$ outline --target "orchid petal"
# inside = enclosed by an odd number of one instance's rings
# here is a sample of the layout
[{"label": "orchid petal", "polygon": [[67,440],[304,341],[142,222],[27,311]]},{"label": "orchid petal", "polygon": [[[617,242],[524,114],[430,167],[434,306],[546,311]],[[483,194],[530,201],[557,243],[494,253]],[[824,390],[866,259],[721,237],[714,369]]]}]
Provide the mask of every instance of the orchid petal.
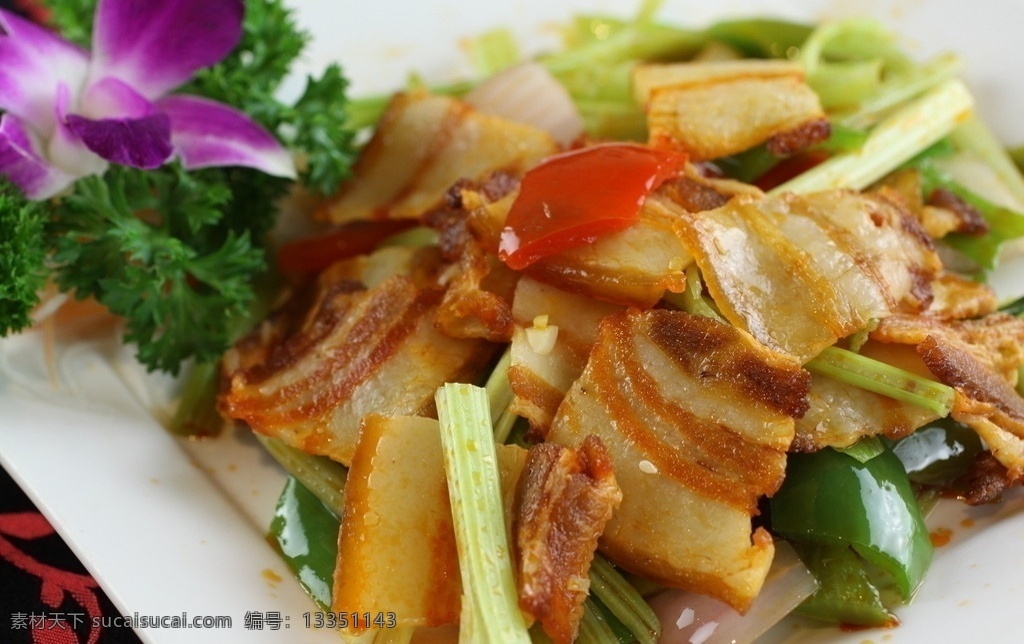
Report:
[{"label": "orchid petal", "polygon": [[70,130],[66,122],[71,105],[70,90],[63,84],[58,85],[56,102],[53,108],[57,125],[46,147],[47,157],[52,164],[71,176],[80,177],[104,173],[109,163],[88,149],[77,134]]},{"label": "orchid petal", "polygon": [[63,40],[49,31],[6,11],[0,10],[0,28],[4,33],[0,38],[0,108],[14,115],[44,135],[49,135],[55,126],[52,109],[58,84],[62,83],[77,92],[84,82],[88,67],[88,56],[86,52]]},{"label": "orchid petal", "polygon": [[155,100],[187,81],[196,71],[220,61],[234,48],[241,38],[244,9],[244,0],[100,0],[97,10],[93,41],[93,78],[115,77],[134,87],[147,98]]},{"label": "orchid petal", "polygon": [[255,168],[272,175],[294,178],[296,174],[294,163],[290,154],[270,133],[241,112],[229,106],[206,99],[187,95],[174,95],[157,102],[158,108],[170,116],[173,144],[184,166],[189,169],[213,166],[226,166],[235,165]]},{"label": "orchid petal", "polygon": [[78,113],[82,116],[95,119],[110,118],[138,118],[150,115],[156,111],[152,103],[127,84],[115,78],[106,78],[98,82],[91,83],[80,98]]},{"label": "orchid petal", "polygon": [[29,199],[42,200],[58,193],[72,183],[76,178],[49,164],[38,152],[38,142],[32,133],[17,117],[9,113],[0,115],[0,174],[7,176],[12,182],[20,188]]},{"label": "orchid petal", "polygon": [[155,169],[171,157],[170,120],[167,115],[156,111],[154,106],[125,84],[115,79],[106,79],[89,88],[86,95],[101,111],[108,111],[110,118],[91,118],[78,114],[69,114],[68,93],[62,86],[58,94],[56,109],[61,124],[51,142],[51,159],[68,169],[85,174],[91,173],[88,165],[95,161],[104,161],[145,169]]},{"label": "orchid petal", "polygon": [[87,148],[104,159],[113,163],[144,169],[153,169],[158,167],[171,157],[172,150],[170,132],[170,120],[166,114],[154,113],[140,118],[125,118],[91,119],[75,114],[68,115],[66,119],[68,128],[77,135]]}]

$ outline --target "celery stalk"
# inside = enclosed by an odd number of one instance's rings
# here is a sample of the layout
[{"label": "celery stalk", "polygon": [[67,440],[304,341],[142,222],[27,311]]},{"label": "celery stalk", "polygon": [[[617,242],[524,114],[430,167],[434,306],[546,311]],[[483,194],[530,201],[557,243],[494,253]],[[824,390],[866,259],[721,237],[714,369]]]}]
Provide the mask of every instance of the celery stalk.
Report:
[{"label": "celery stalk", "polygon": [[[553,73],[557,74],[594,65],[605,65],[636,59],[680,59],[690,57],[708,41],[705,33],[665,25],[644,19],[629,21],[589,17],[588,37],[576,37],[566,50],[541,58],[541,62]],[[583,30],[577,28],[574,35],[583,36]]]},{"label": "celery stalk", "polygon": [[618,644],[619,640],[614,631],[605,619],[600,609],[589,599],[585,603],[585,609],[579,625],[578,636],[576,640],[578,644]]},{"label": "celery stalk", "polygon": [[1019,172],[1024,173],[1024,146],[1018,146],[1011,149],[1008,152],[1010,159],[1017,168]]},{"label": "celery stalk", "polygon": [[460,627],[460,642],[530,642],[528,630],[517,603],[517,593],[505,524],[495,446],[486,390],[472,385],[449,383],[438,389],[435,398],[440,425],[445,467],[448,482],[463,588],[463,603]]},{"label": "celery stalk", "polygon": [[883,61],[877,59],[868,61],[849,61],[821,63],[814,74],[809,74],[807,82],[818,96],[824,109],[828,111],[860,103],[878,92],[880,88],[884,65]]},{"label": "celery stalk", "polygon": [[585,130],[593,136],[606,139],[642,141],[647,140],[647,128],[646,115],[642,108],[635,104],[632,99],[619,101],[581,99],[574,97],[574,101],[584,122]]},{"label": "celery stalk", "polygon": [[1024,179],[1013,158],[999,142],[992,131],[988,128],[982,120],[975,115],[957,126],[951,134],[952,142],[960,149],[972,152],[989,165],[1009,191],[1020,204],[1024,204]]},{"label": "celery stalk", "polygon": [[826,110],[859,104],[877,94],[887,76],[899,78],[903,70],[913,70],[912,66],[897,46],[894,39],[881,23],[868,19],[854,18],[832,22],[825,22],[814,30],[800,48],[798,59],[805,69],[809,85],[817,92]]},{"label": "celery stalk", "polygon": [[705,298],[703,294],[704,290],[700,272],[696,265],[690,265],[685,269],[686,279],[686,289],[681,293],[666,292],[663,297],[665,301],[683,311],[692,315],[707,317],[724,322],[724,319],[716,309],[710,298]]},{"label": "celery stalk", "polygon": [[700,271],[695,264],[686,268],[686,289],[683,294],[685,304],[684,308],[688,313],[712,318],[719,321],[725,321],[710,299],[704,297],[704,287]]},{"label": "celery stalk", "polygon": [[517,419],[518,415],[511,410],[514,395],[508,379],[508,371],[511,360],[511,351],[508,347],[492,371],[485,386],[488,396],[490,413],[493,420],[493,433],[496,442],[502,443],[506,442]]},{"label": "celery stalk", "polygon": [[873,128],[860,150],[838,154],[769,192],[773,194],[784,192],[811,192],[836,188],[864,189],[935,142],[947,135],[970,115],[974,100],[967,89],[959,80],[950,80],[934,88],[900,108]]},{"label": "celery stalk", "polygon": [[256,434],[256,438],[270,455],[299,482],[339,517],[343,516],[344,506],[344,490],[347,478],[347,469],[340,464],[326,457],[313,455],[290,446],[278,439]]},{"label": "celery stalk", "polygon": [[632,585],[603,556],[597,554],[591,564],[589,574],[591,585],[591,593],[598,598],[614,617],[618,619],[632,634],[638,644],[654,644],[659,640],[661,631],[660,621],[649,605]]},{"label": "celery stalk", "polygon": [[854,17],[831,21],[825,21],[815,27],[800,48],[799,59],[804,63],[812,66],[808,73],[814,72],[813,66],[830,61],[853,61],[882,60],[888,72],[900,72],[910,68],[913,64],[903,51],[890,31],[882,22],[869,18]]},{"label": "celery stalk", "polygon": [[989,230],[984,236],[951,234],[943,240],[977,265],[977,275],[983,277],[996,267],[999,259],[1001,246],[1006,242],[1024,237],[1024,213],[1013,210],[992,202],[962,184],[955,181],[948,175],[930,158],[924,158],[914,164],[920,174],[923,194],[931,194],[937,187],[948,190],[978,211],[988,224]]},{"label": "celery stalk", "polygon": [[521,57],[517,43],[509,30],[505,28],[498,28],[486,32],[476,37],[464,41],[463,46],[467,51],[472,65],[477,74],[486,77],[497,73],[519,62]]},{"label": "celery stalk", "polygon": [[886,447],[878,436],[866,436],[848,447],[842,448],[834,448],[838,451],[847,455],[861,463],[865,463],[884,452]]},{"label": "celery stalk", "polygon": [[726,20],[715,23],[708,30],[708,37],[722,42],[738,50],[748,57],[759,58],[788,58],[792,52],[796,52],[812,32],[812,28],[808,25],[773,19],[753,18],[755,19]]},{"label": "celery stalk", "polygon": [[516,423],[520,419],[519,415],[512,411],[511,406],[503,410],[494,424],[494,436],[497,443],[507,443]]},{"label": "celery stalk", "polygon": [[511,348],[506,349],[493,369],[485,385],[485,389],[488,396],[490,417],[495,420],[512,402],[514,396],[508,378],[508,371],[511,361]]},{"label": "celery stalk", "polygon": [[216,435],[225,422],[218,412],[216,405],[218,379],[220,374],[218,362],[206,362],[196,364],[185,379],[181,397],[170,425],[171,432],[178,436],[200,437]]},{"label": "celery stalk", "polygon": [[961,59],[953,55],[943,55],[923,65],[909,78],[886,79],[882,81],[877,93],[863,100],[853,112],[836,115],[839,123],[855,129],[870,127],[890,110],[920,94],[956,77],[962,71],[963,65]]},{"label": "celery stalk", "polygon": [[944,417],[948,415],[953,405],[955,394],[953,388],[859,354],[836,347],[828,347],[805,365],[810,372],[828,376],[843,382],[898,400],[920,406]]}]

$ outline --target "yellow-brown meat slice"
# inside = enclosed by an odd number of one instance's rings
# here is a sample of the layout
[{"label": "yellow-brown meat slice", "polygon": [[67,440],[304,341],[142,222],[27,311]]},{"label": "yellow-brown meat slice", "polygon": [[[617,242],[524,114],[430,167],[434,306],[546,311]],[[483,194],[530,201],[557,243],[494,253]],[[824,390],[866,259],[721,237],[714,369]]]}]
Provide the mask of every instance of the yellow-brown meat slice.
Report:
[{"label": "yellow-brown meat slice", "polygon": [[629,311],[605,317],[583,375],[576,381],[556,415],[547,440],[575,446],[595,433],[609,449],[624,500],[602,536],[601,549],[618,565],[661,583],[717,597],[743,612],[760,590],[773,556],[772,539],[763,529],[751,530],[759,498],[774,493],[784,477],[786,454],[794,435],[794,418],[806,412],[809,375],[792,358],[766,349],[741,330],[713,320],[669,310]]}]

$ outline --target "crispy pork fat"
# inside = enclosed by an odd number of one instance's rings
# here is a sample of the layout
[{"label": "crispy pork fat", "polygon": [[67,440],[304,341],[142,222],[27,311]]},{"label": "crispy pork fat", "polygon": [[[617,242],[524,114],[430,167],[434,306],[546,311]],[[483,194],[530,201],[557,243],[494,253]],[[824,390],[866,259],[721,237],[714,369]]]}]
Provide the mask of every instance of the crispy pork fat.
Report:
[{"label": "crispy pork fat", "polygon": [[547,440],[577,446],[590,434],[596,434],[608,448],[623,495],[622,504],[602,535],[601,550],[622,567],[668,585],[717,597],[743,612],[758,593],[773,557],[772,538],[762,529],[751,530],[759,498],[774,493],[784,477],[787,450],[794,436],[794,419],[805,412],[809,376],[794,359],[763,347],[744,332],[714,320],[669,310],[629,311],[610,315],[603,321],[584,373],[573,385],[554,420]]},{"label": "crispy pork fat", "polygon": [[[351,461],[362,418],[369,413],[389,415],[432,415],[435,389],[444,383],[472,380],[493,356],[495,346],[483,340],[451,338],[436,330],[434,320],[443,292],[436,282],[438,259],[429,251],[422,251],[408,264],[394,264],[394,274],[371,275],[371,263],[362,258],[340,262],[321,274],[307,294],[293,299],[227,353],[222,363],[222,389],[218,405],[225,416],[247,423],[252,429],[314,454],[326,455],[348,466]],[[372,286],[363,282],[373,276]]]},{"label": "crispy pork fat", "polygon": [[515,516],[516,526],[517,571],[520,607],[540,622],[545,632],[558,644],[568,644],[575,640],[589,588],[588,573],[600,535],[622,497],[614,475],[608,452],[596,436],[587,436],[577,450],[552,443],[540,443],[530,449],[523,475],[519,481]]}]

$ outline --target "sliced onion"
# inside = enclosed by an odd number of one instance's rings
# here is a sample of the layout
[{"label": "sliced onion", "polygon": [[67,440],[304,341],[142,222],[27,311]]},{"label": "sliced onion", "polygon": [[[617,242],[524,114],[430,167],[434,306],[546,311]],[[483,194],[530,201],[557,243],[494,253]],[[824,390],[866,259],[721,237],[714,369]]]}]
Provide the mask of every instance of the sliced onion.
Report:
[{"label": "sliced onion", "polygon": [[529,62],[508,68],[479,85],[465,95],[464,100],[479,111],[536,127],[550,133],[554,139],[563,145],[569,144],[583,133],[583,120],[567,90],[539,63]]},{"label": "sliced onion", "polygon": [[764,585],[746,615],[741,615],[726,604],[708,597],[675,589],[663,590],[650,598],[650,603],[662,625],[661,644],[709,644],[724,642],[741,644],[754,641],[784,618],[816,589],[816,580],[787,543],[776,542],[775,558]]}]

